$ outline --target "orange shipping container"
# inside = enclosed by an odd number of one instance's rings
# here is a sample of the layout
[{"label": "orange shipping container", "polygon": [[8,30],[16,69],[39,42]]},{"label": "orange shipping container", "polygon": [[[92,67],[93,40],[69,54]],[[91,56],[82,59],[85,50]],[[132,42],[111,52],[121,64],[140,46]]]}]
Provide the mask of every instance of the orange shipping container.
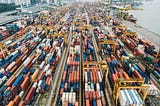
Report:
[{"label": "orange shipping container", "polygon": [[44,75],[46,73],[43,71],[42,70],[38,77],[38,81],[40,81]]},{"label": "orange shipping container", "polygon": [[68,106],[68,102],[66,102],[65,101],[64,106]]},{"label": "orange shipping container", "polygon": [[78,106],[78,101],[76,101],[75,104],[75,106]]},{"label": "orange shipping container", "polygon": [[90,103],[88,99],[86,99],[86,106],[90,106]]},{"label": "orange shipping container", "polygon": [[96,95],[96,98],[99,99],[100,99],[99,91],[95,91]]},{"label": "orange shipping container", "polygon": [[126,72],[123,72],[123,77],[124,75],[125,79],[129,80],[130,78]]},{"label": "orange shipping container", "polygon": [[102,106],[101,101],[99,98],[97,101],[97,106]]},{"label": "orange shipping container", "polygon": [[32,82],[35,82],[39,72],[39,69],[36,69],[36,70],[31,77]]},{"label": "orange shipping container", "polygon": [[18,95],[14,98],[13,102],[14,101],[16,106],[18,105],[21,100],[21,99]]},{"label": "orange shipping container", "polygon": [[9,81],[8,81],[6,85],[7,85],[7,87],[11,86],[14,81],[15,81],[16,77],[17,76],[12,76],[14,77],[11,77]]},{"label": "orange shipping container", "polygon": [[10,101],[8,105],[6,106],[15,106],[15,105],[14,101]]},{"label": "orange shipping container", "polygon": [[74,82],[76,82],[77,75],[77,71],[74,71]]},{"label": "orange shipping container", "polygon": [[19,57],[16,61],[16,63],[14,64],[19,65],[22,61],[22,57]]},{"label": "orange shipping container", "polygon": [[20,86],[23,91],[26,91],[28,87],[29,83],[30,85],[30,81],[29,77],[25,77],[25,78],[21,85]]}]

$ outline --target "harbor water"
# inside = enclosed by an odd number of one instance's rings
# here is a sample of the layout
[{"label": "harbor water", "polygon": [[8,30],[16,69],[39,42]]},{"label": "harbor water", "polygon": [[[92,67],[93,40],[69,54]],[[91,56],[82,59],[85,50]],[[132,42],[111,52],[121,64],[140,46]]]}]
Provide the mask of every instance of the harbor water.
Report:
[{"label": "harbor water", "polygon": [[136,17],[138,21],[137,20],[137,24],[146,28],[149,29],[149,30],[154,32],[160,35],[160,26],[159,22],[160,18],[160,0],[144,0],[143,3],[144,4],[139,7],[144,9],[142,10],[134,11],[130,11],[131,13],[132,14]]}]

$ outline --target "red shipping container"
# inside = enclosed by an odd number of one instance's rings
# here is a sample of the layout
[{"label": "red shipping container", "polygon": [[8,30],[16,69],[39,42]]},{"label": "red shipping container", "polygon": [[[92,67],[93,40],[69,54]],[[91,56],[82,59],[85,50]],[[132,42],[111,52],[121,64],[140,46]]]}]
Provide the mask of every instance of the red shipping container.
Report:
[{"label": "red shipping container", "polygon": [[31,87],[31,88],[27,94],[26,98],[25,99],[25,103],[28,104],[30,103],[30,101],[34,95],[35,91],[35,88]]},{"label": "red shipping container", "polygon": [[15,95],[16,95],[18,91],[18,86],[12,86],[11,90],[14,96]]},{"label": "red shipping container", "polygon": [[26,91],[28,87],[29,84],[30,86],[30,81],[29,77],[25,77],[25,78],[21,85],[20,86],[23,91]]},{"label": "red shipping container", "polygon": [[102,100],[102,106],[106,106],[107,105],[104,97],[103,96],[101,102]]},{"label": "red shipping container", "polygon": [[25,106],[26,105],[24,101],[19,101],[21,102],[17,105],[20,106]]},{"label": "red shipping container", "polygon": [[88,99],[89,99],[89,91],[85,91],[85,98]]},{"label": "red shipping container", "polygon": [[60,93],[61,98],[64,91],[64,88],[61,88]]},{"label": "red shipping container", "polygon": [[96,91],[91,92],[93,93],[93,98],[95,101],[96,97]]},{"label": "red shipping container", "polygon": [[89,91],[89,96],[91,102],[93,99],[93,91]]}]

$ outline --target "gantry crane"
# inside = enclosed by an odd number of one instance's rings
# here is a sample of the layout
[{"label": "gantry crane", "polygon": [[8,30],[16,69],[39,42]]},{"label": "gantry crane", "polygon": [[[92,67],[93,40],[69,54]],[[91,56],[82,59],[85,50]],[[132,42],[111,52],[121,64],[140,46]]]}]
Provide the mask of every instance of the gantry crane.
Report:
[{"label": "gantry crane", "polygon": [[7,56],[6,56],[5,52],[6,50],[7,55],[10,53],[8,50],[7,46],[5,45],[7,44],[1,43],[0,44],[0,53],[2,53],[4,59],[6,59]]},{"label": "gantry crane", "polygon": [[47,36],[49,31],[51,30],[55,30],[53,31],[58,32],[58,28],[49,26],[43,25],[38,25],[34,28],[38,29],[36,28],[44,28],[46,32],[46,36]]},{"label": "gantry crane", "polygon": [[[138,92],[140,95],[143,101],[144,102],[149,90],[149,86],[144,85],[145,80],[143,79],[132,79],[128,80],[126,79],[120,80],[121,79],[117,80],[114,84],[113,94],[113,98],[116,104],[116,106],[118,105],[118,99],[119,91],[122,89],[133,89],[131,90],[135,89],[133,90],[138,90]],[[137,85],[136,86],[130,85],[132,83],[137,83]]]},{"label": "gantry crane", "polygon": [[113,45],[113,53],[115,53],[116,49],[116,41],[112,40],[101,40],[103,41],[99,41],[98,45],[99,43],[99,52],[101,52],[102,51],[101,44],[106,44]]},{"label": "gantry crane", "polygon": [[54,40],[56,37],[64,37],[65,41],[66,45],[67,43],[68,39],[67,41],[68,35],[68,34],[56,33],[53,35],[52,36]]},{"label": "gantry crane", "polygon": [[133,32],[126,30],[123,35],[123,42],[125,42],[126,37],[137,38],[138,36],[139,35],[135,32]]},{"label": "gantry crane", "polygon": [[120,18],[122,19],[124,19],[128,20],[129,18],[128,11],[131,10],[143,10],[143,8],[140,8],[132,7],[130,3],[128,7],[121,7],[117,9],[120,10]]},{"label": "gantry crane", "polygon": [[111,27],[115,30],[115,34],[116,34],[120,31],[118,30],[123,30],[123,31],[127,30],[128,27],[123,25],[118,25],[120,26],[115,26]]},{"label": "gantry crane", "polygon": [[[109,72],[108,63],[107,65],[106,61],[102,61],[98,62],[97,61],[94,61],[90,62],[83,62],[83,74],[84,74],[85,70],[93,69],[93,67],[90,66],[97,66],[95,67],[94,68],[94,69],[99,70],[101,70],[103,74],[102,73],[103,79],[104,81],[105,79],[104,83],[106,83],[106,81],[108,78],[107,79],[108,75],[108,70]],[[84,75],[83,75],[83,76],[84,76]]]}]

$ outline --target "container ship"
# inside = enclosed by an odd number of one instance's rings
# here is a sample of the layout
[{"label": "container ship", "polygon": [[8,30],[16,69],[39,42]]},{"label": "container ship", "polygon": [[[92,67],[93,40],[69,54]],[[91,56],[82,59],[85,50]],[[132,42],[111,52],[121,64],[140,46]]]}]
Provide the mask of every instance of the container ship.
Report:
[{"label": "container ship", "polygon": [[[30,106],[34,105],[41,106],[133,106],[131,105],[141,106],[145,105],[150,106],[160,105],[160,48],[156,45],[154,41],[144,38],[126,25],[122,23],[120,19],[111,15],[105,14],[105,6],[100,3],[83,3],[82,5],[75,3],[71,3],[73,4],[60,6],[53,10],[41,11],[35,16],[22,19],[0,26],[0,104],[2,106]],[[131,21],[136,22],[132,18]]]}]

